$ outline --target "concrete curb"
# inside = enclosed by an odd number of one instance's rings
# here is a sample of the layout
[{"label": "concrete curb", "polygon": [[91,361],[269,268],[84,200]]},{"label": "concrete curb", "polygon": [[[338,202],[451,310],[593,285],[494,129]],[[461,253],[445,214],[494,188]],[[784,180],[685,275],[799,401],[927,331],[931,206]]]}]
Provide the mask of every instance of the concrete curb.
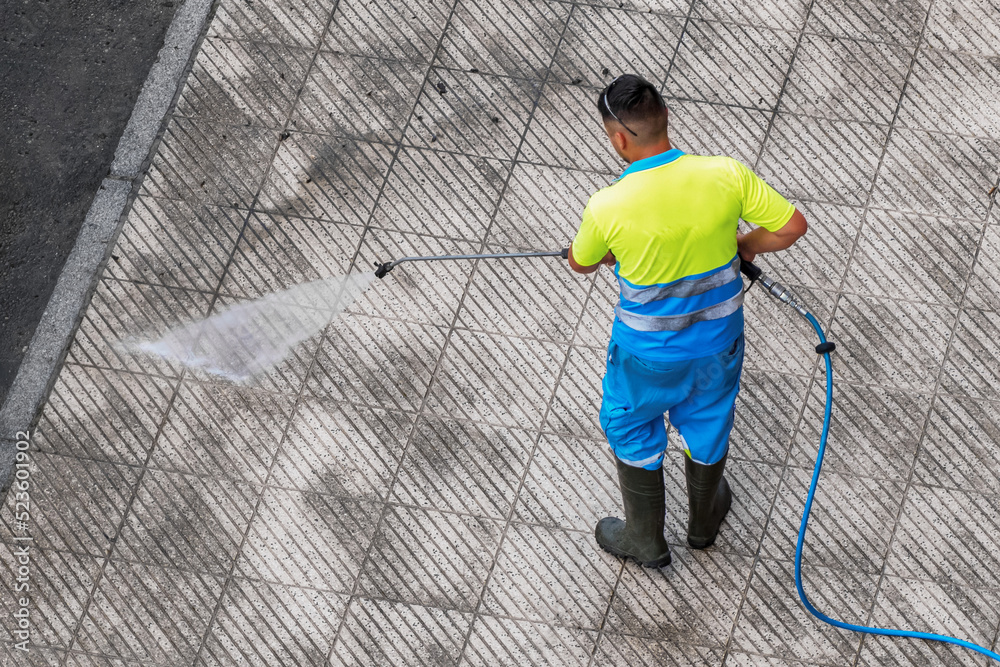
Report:
[{"label": "concrete curb", "polygon": [[109,177],[104,180],[95,196],[73,248],[64,266],[6,399],[0,411],[0,494],[9,488],[13,467],[15,434],[33,426],[39,410],[50,389],[90,295],[98,272],[111,245],[115,242],[121,219],[129,202],[134,183],[140,176],[184,75],[196,44],[206,25],[214,0],[187,0],[178,9],[167,31],[163,45],[144,83],[116,151]]},{"label": "concrete curb", "polygon": [[208,18],[214,0],[187,0],[178,9],[165,36],[164,44],[144,84],[117,148],[111,170],[111,177],[131,180],[139,177],[161,126],[164,117],[173,101],[195,46]]}]

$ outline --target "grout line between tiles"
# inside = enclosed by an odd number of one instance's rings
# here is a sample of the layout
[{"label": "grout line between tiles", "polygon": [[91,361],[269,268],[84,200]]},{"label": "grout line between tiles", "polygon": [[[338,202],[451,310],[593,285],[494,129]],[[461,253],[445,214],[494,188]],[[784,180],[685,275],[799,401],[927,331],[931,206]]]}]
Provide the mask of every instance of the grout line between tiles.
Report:
[{"label": "grout line between tiles", "polygon": [[[431,391],[449,346],[450,338],[461,309],[461,301],[468,292],[470,281],[464,285],[462,296],[453,316],[442,346],[435,361],[434,367],[425,389],[414,421],[399,454],[399,462],[387,488],[386,499],[392,498],[392,492],[406,459],[406,455],[412,442]],[[351,606],[359,596],[359,588],[366,565],[369,563],[390,506],[387,501],[381,508],[372,533],[372,537],[359,566],[344,613],[341,618],[326,658],[326,664],[332,664],[334,655],[351,612]],[[433,64],[441,50],[445,36],[453,19],[460,0],[452,0],[447,20],[444,22],[432,56],[428,62],[421,87],[415,98],[406,122],[401,131],[401,137],[405,135],[413,120],[422,95],[429,85]],[[371,227],[371,219],[375,214],[403,145],[402,141],[397,144],[379,191],[373,203],[369,219],[350,266],[353,271],[358,260],[365,236]],[[512,164],[507,175],[508,180],[513,170]]]},{"label": "grout line between tiles", "polygon": [[[122,511],[120,520],[115,531],[106,555],[103,558],[99,571],[95,574],[93,584],[82,607],[82,612],[79,620],[75,627],[67,644],[67,648],[71,648],[79,642],[79,634],[89,613],[98,589],[104,579],[105,574],[122,532],[131,512],[131,509],[140,490],[157,443],[166,425],[171,409],[180,390],[182,378],[177,378],[173,384],[170,397],[156,430],[153,440],[153,444],[148,451],[136,480],[132,486],[128,501]],[[67,653],[59,664],[65,666],[69,656]]]},{"label": "grout line between tiles", "polygon": [[[490,562],[490,566],[479,592],[476,606],[473,611],[473,619],[465,635],[459,654],[459,662],[465,655],[475,626],[476,618],[480,616],[496,566],[503,548],[528,475],[542,436],[542,430],[546,422],[570,357],[573,342],[576,338],[583,316],[581,311],[569,343],[564,346],[565,356],[554,380],[551,392],[548,398],[522,472],[502,530]],[[543,79],[520,137],[514,156],[514,164],[520,155],[529,130],[551,74],[553,65],[562,45],[577,8],[575,6],[570,8],[555,46]],[[514,172],[513,164],[500,192],[497,205],[483,238],[482,248],[486,249],[486,241],[489,237]],[[583,301],[585,311],[596,282],[595,278],[589,281],[587,294]],[[471,286],[478,272],[479,261],[476,261],[468,280],[467,286]],[[453,330],[459,318],[468,290],[467,289],[457,310]]]},{"label": "grout line between tiles", "polygon": [[[871,203],[886,157],[906,95],[933,8],[934,0],[927,7],[919,36],[912,48],[910,61],[897,102],[872,180],[872,184],[863,207],[862,221],[851,249],[848,260],[848,269],[841,281],[832,316],[834,319],[838,311],[851,264],[855,261],[855,255],[866,225]],[[956,312],[954,322],[951,327],[946,347],[936,374],[935,385],[929,408],[925,416],[918,435],[917,443],[899,502],[889,538],[886,543],[882,567],[870,607],[863,624],[867,625],[871,624],[886,575],[886,569],[902,514],[906,504],[906,500],[920,454],[922,443],[926,435],[926,428],[934,409],[934,405],[945,363],[959,320],[960,307]],[[868,635],[862,635],[852,665],[857,667],[861,658]],[[964,302],[970,280],[967,280],[959,306]],[[980,235],[980,246],[982,236],[985,232],[986,225]],[[979,250],[978,244],[976,254]]]},{"label": "grout line between tiles", "polygon": [[[751,567],[742,592],[724,648],[722,664],[727,664],[732,648],[732,643],[756,573],[757,564],[761,561],[761,551],[768,532],[781,488],[784,483],[795,438],[804,415],[816,373],[817,363],[813,359],[811,377],[807,383],[802,404],[798,407],[795,421],[787,441],[787,450],[764,523],[760,542],[753,557]],[[780,108],[784,93],[788,85],[811,13],[816,0],[809,0],[801,28],[798,33],[779,93],[753,166],[754,172],[758,169]]]},{"label": "grout line between tiles", "polygon": [[[237,564],[243,556],[243,550],[251,532],[261,504],[267,491],[267,483],[277,462],[290,427],[298,411],[300,401],[308,380],[308,370],[296,392],[294,402],[283,426],[277,449],[268,466],[265,478],[250,513],[244,530],[222,587],[220,595],[205,626],[204,632],[200,638],[195,655],[195,662],[199,661],[215,626],[218,614],[224,603],[236,570]],[[227,275],[236,256],[237,250],[248,229],[250,219],[254,213],[283,142],[278,141],[273,148],[268,166],[265,170],[250,206],[236,241],[221,274],[208,312],[212,311],[219,296]],[[296,108],[307,86],[310,74],[315,65],[321,45],[333,22],[339,0],[331,10],[328,20],[313,52],[312,57],[285,118],[282,132],[287,132]],[[309,370],[315,362],[319,349],[317,345],[310,357]]]}]

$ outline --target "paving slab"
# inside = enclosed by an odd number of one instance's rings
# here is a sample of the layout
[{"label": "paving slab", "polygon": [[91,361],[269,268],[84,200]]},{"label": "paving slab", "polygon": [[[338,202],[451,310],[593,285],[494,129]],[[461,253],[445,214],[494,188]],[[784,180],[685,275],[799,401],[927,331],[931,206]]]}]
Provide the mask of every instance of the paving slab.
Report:
[{"label": "paving slab", "polygon": [[975,0],[904,0],[889,8],[876,0],[668,1],[365,0],[219,1],[110,251],[33,431],[29,450],[32,509],[27,528],[18,521],[12,492],[0,511],[3,608],[13,613],[14,548],[32,536],[31,653],[3,644],[1,664],[769,666],[986,664],[968,652],[910,640],[870,639],[821,624],[798,601],[792,572],[795,540],[819,439],[824,383],[810,326],[756,289],[746,296],[747,350],[728,473],[735,501],[717,544],[702,552],[686,546],[687,501],[676,431],[666,458],[668,567],[648,571],[602,552],[592,538],[595,521],[621,509],[613,462],[597,419],[616,285],[607,271],[578,277],[556,258],[403,264],[270,370],[241,384],[145,355],[127,343],[306,281],[369,271],[375,263],[404,256],[560,249],[571,239],[590,193],[613,182],[622,169],[597,120],[596,93],[624,68],[652,76],[669,103],[674,143],[684,151],[735,156],[758,171],[806,213],[811,232],[791,250],[759,262],[796,291],[836,340],[834,425],[804,553],[804,586],[818,607],[838,618],[950,633],[991,646],[998,636],[1000,462],[998,237],[997,34]]}]

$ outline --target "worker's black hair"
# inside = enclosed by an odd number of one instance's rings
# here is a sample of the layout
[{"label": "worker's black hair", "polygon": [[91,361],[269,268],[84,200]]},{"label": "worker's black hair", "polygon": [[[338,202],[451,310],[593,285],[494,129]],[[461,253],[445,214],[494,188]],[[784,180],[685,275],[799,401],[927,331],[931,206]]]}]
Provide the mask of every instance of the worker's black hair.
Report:
[{"label": "worker's black hair", "polygon": [[[616,116],[627,124],[630,120],[639,121],[661,115],[666,104],[654,85],[642,77],[634,74],[623,74],[602,90],[599,94],[597,102],[598,109],[605,121]],[[605,105],[605,94],[607,101]]]}]

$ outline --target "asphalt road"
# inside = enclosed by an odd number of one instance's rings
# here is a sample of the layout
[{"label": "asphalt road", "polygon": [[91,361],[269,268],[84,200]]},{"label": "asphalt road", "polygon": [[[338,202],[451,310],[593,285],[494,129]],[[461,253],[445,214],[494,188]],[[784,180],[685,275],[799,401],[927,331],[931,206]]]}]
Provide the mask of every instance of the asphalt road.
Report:
[{"label": "asphalt road", "polygon": [[0,405],[5,398],[101,180],[107,175],[118,143],[144,81],[156,57],[179,0],[8,0],[0,3]]}]

